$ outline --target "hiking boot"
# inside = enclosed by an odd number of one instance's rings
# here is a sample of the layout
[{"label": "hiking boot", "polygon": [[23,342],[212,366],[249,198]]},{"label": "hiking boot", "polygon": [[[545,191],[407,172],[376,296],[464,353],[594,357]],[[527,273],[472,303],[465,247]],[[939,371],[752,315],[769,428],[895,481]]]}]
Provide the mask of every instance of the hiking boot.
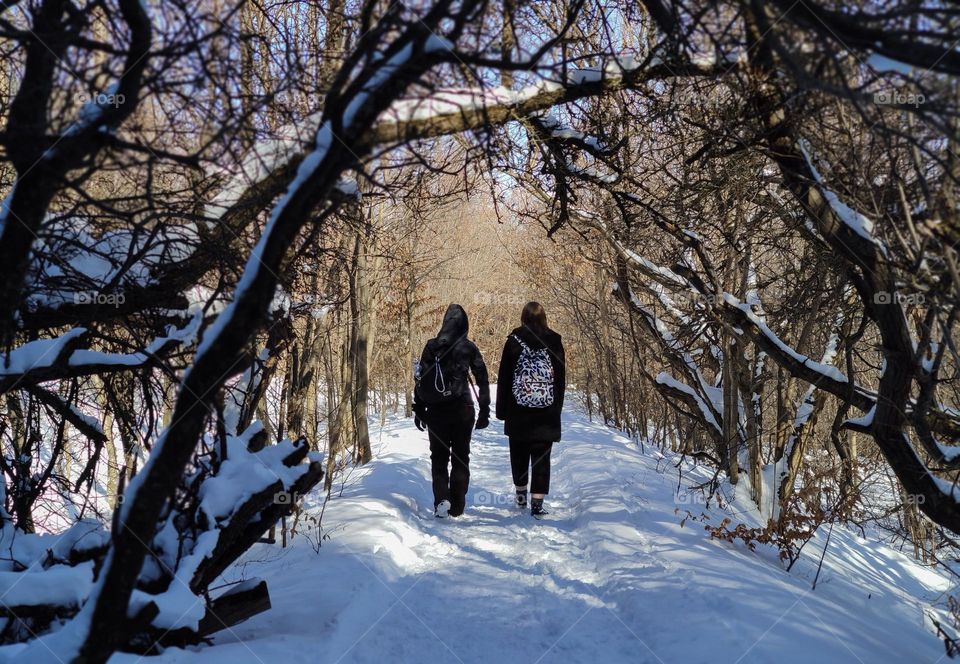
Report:
[{"label": "hiking boot", "polygon": [[527,507],[528,497],[526,489],[522,490],[517,490],[515,497],[515,503],[518,508],[523,509]]},{"label": "hiking boot", "polygon": [[446,518],[449,513],[451,505],[449,500],[442,500],[435,508],[435,518]]},{"label": "hiking boot", "polygon": [[535,518],[540,519],[549,513],[544,509],[543,504],[543,499],[533,498],[531,501],[531,515]]}]

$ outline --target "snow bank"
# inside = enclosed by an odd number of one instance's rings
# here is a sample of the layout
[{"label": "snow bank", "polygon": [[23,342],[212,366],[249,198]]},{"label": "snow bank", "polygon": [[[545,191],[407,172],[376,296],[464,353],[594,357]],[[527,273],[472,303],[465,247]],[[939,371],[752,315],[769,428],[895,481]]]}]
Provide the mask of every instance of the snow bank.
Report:
[{"label": "snow bank", "polygon": [[66,607],[78,607],[85,599],[89,593],[93,583],[93,561],[74,566],[57,565],[47,569],[32,569],[22,572],[0,572],[0,597],[4,606],[17,607],[52,605]]},{"label": "snow bank", "polygon": [[[661,662],[937,662],[944,651],[923,616],[932,601],[954,588],[950,580],[891,548],[840,527],[834,529],[815,592],[810,588],[827,537],[817,534],[788,575],[771,549],[756,550],[711,540],[698,520],[705,513],[716,524],[725,515],[754,526],[761,520],[744,487],[721,486],[727,508],[707,507],[693,486],[711,479],[712,471],[648,447],[643,454],[634,441],[592,422],[568,405],[564,415],[564,439],[554,447],[549,519],[537,523],[513,507],[507,444],[499,423],[475,434],[471,456],[471,484],[466,515],[456,520],[434,520],[426,438],[406,420],[389,420],[382,430],[372,423],[375,461],[349,475],[324,510],[325,538],[318,552],[304,536],[298,536],[290,549],[260,545],[225,580],[256,576],[268,580],[274,609],[217,635],[213,647],[188,651],[172,649],[156,658],[158,662],[279,661],[290,663],[462,661]],[[304,517],[318,517],[324,507],[321,493],[308,498]],[[134,664],[136,656],[116,655],[112,664]]]}]

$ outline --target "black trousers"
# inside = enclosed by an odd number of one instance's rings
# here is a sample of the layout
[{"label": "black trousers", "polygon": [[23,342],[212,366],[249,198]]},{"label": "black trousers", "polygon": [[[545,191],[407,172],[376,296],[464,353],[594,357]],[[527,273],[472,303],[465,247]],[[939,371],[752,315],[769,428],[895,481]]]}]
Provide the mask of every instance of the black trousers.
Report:
[{"label": "black trousers", "polygon": [[534,441],[510,437],[509,442],[510,458],[514,484],[518,486],[527,486],[529,475],[530,493],[535,494],[545,494],[549,493],[550,473],[550,457],[553,441]]},{"label": "black trousers", "polygon": [[426,421],[429,434],[432,471],[432,480],[435,506],[444,500],[449,500],[451,504],[450,512],[451,516],[458,516],[464,512],[470,474],[469,469],[470,441],[475,421],[473,403],[451,404],[444,408],[433,407],[429,409]]}]

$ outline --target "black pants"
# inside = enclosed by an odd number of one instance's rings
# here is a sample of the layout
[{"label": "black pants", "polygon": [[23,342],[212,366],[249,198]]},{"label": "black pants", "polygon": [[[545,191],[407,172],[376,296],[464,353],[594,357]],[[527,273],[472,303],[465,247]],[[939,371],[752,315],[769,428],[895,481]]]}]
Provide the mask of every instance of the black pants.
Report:
[{"label": "black pants", "polygon": [[469,467],[470,442],[475,419],[473,403],[451,404],[446,408],[436,407],[429,408],[426,421],[429,434],[432,470],[432,480],[435,506],[444,500],[449,500],[451,504],[450,512],[451,516],[458,516],[464,511],[470,475]]},{"label": "black pants", "polygon": [[528,486],[528,472],[531,467],[533,472],[529,472],[530,486],[530,494],[545,494],[549,493],[550,473],[550,457],[553,441],[533,441],[510,437],[509,442],[510,458],[514,484],[518,486]]}]

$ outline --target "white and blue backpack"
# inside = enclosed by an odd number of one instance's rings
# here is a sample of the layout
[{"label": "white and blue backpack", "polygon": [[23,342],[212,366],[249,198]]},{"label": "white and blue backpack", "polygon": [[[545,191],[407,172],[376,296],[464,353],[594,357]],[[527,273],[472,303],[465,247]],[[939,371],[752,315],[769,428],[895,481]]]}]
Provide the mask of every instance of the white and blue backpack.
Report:
[{"label": "white and blue backpack", "polygon": [[517,404],[524,407],[533,408],[545,408],[551,406],[554,402],[554,368],[547,348],[535,349],[531,348],[515,335],[510,335],[521,345],[521,352],[518,358],[512,386],[513,394]]}]

